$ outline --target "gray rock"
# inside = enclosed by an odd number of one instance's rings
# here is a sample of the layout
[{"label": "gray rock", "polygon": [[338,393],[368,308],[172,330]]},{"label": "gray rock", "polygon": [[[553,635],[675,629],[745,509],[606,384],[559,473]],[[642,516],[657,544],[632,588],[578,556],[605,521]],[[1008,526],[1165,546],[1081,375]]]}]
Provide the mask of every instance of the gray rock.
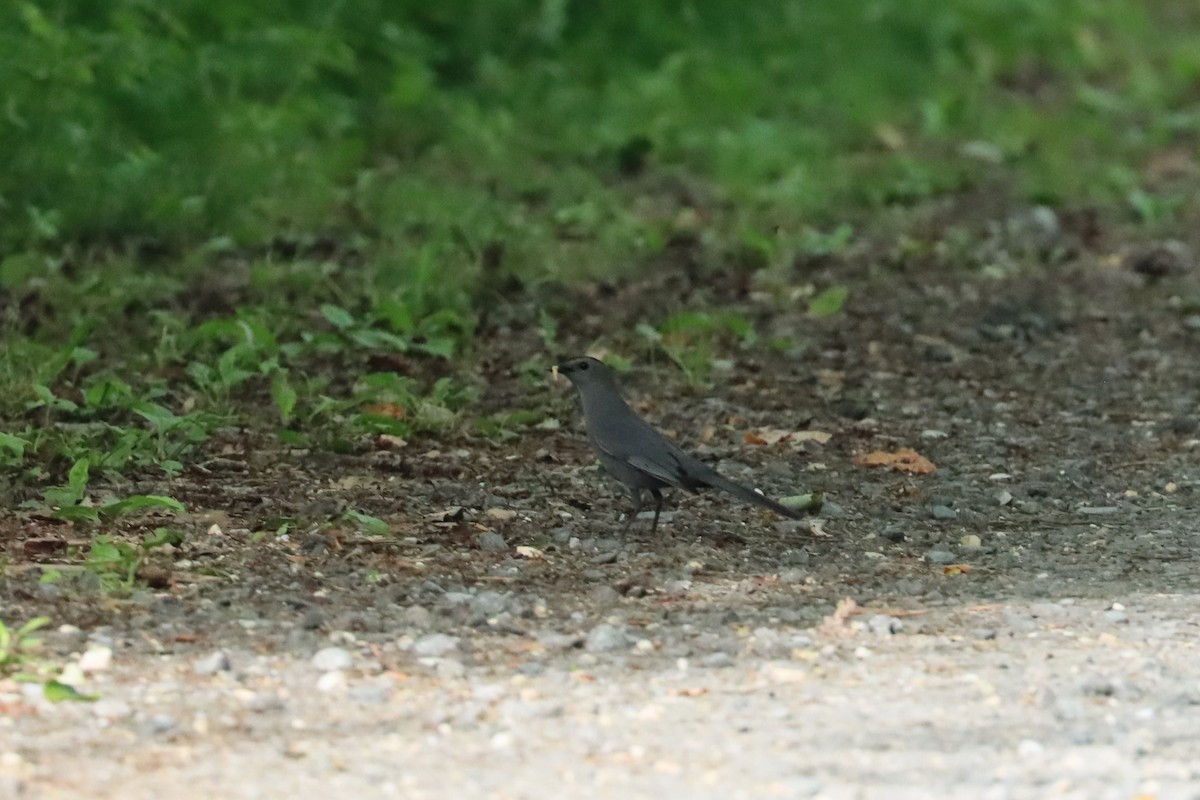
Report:
[{"label": "gray rock", "polygon": [[432,613],[426,608],[419,605],[414,605],[406,608],[401,615],[404,622],[409,625],[419,628],[424,628],[429,626],[432,621]]},{"label": "gray rock", "polygon": [[940,546],[932,549],[925,554],[925,560],[932,564],[944,565],[954,563],[957,559],[957,555],[953,552]]},{"label": "gray rock", "polygon": [[178,722],[172,715],[165,713],[157,713],[150,716],[144,721],[140,727],[143,734],[149,736],[160,736],[173,732],[178,726]]},{"label": "gray rock", "polygon": [[630,640],[624,628],[608,624],[601,624],[594,627],[588,634],[584,646],[588,652],[606,652],[623,649],[630,647]]},{"label": "gray rock", "polygon": [[482,550],[486,552],[504,552],[508,550],[508,545],[503,536],[493,531],[485,531],[477,534],[476,539],[477,546]]},{"label": "gray rock", "polygon": [[357,703],[367,706],[383,706],[390,700],[394,689],[390,680],[385,680],[357,684],[348,689],[348,696]]},{"label": "gray rock", "polygon": [[193,670],[195,674],[202,676],[207,676],[212,675],[218,672],[227,672],[231,670],[231,663],[227,654],[223,651],[215,651],[209,655],[193,662]]},{"label": "gray rock", "polygon": [[722,668],[728,668],[734,666],[735,660],[730,654],[723,652],[716,652],[707,655],[700,659],[700,665],[706,668],[711,668],[715,669]]},{"label": "gray rock", "polygon": [[473,613],[486,617],[491,617],[510,610],[512,599],[508,594],[492,591],[484,591],[474,597],[470,604]]},{"label": "gray rock", "polygon": [[584,642],[583,637],[577,634],[571,634],[561,633],[554,631],[548,631],[536,634],[536,639],[541,646],[550,651],[562,651],[574,648],[579,646]]},{"label": "gray rock", "polygon": [[413,643],[413,652],[419,657],[440,657],[458,648],[460,642],[459,638],[440,633],[425,635]]},{"label": "gray rock", "polygon": [[899,633],[903,628],[903,624],[901,620],[895,617],[883,614],[877,614],[870,617],[866,622],[867,629],[878,636],[884,637]]},{"label": "gray rock", "polygon": [[457,660],[448,658],[442,658],[437,661],[435,669],[438,676],[444,678],[455,678],[463,676],[466,672],[466,668],[463,663]]},{"label": "gray rock", "polygon": [[318,651],[311,659],[311,665],[320,671],[325,672],[350,669],[353,664],[353,656],[347,649],[339,647],[327,647]]},{"label": "gray rock", "polygon": [[1108,622],[1120,624],[1127,624],[1129,621],[1129,616],[1126,611],[1119,609],[1111,609],[1103,613]]},{"label": "gray rock", "polygon": [[958,518],[958,512],[948,506],[939,504],[931,506],[930,511],[933,518],[941,520],[952,520]]}]

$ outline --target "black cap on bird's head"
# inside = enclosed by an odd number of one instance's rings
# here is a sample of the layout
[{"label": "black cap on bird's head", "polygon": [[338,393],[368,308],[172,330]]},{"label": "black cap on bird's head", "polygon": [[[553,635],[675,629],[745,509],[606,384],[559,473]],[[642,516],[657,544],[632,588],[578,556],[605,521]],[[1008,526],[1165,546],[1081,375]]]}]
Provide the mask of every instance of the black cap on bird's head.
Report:
[{"label": "black cap on bird's head", "polygon": [[591,357],[585,356],[565,359],[551,368],[552,375],[556,376],[560,374],[564,375],[577,387],[602,383],[615,386],[615,379],[613,371],[601,361]]}]

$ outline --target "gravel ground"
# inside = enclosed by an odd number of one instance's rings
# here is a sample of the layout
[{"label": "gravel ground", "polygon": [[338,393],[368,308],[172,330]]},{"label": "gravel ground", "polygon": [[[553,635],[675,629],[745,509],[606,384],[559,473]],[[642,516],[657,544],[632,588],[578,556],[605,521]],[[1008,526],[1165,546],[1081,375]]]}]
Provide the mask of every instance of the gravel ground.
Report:
[{"label": "gravel ground", "polygon": [[[596,474],[566,390],[527,384],[513,368],[537,353],[537,331],[508,329],[487,364],[487,409],[544,408],[558,420],[503,444],[460,436],[335,456],[237,438],[213,444],[212,457],[168,486],[146,479],[132,490],[172,494],[188,503],[186,541],[157,550],[132,596],[100,592],[86,572],[46,586],[35,580],[55,551],[43,541],[81,534],[26,515],[0,520],[8,567],[0,598],[6,620],[52,616],[46,651],[95,702],[50,704],[28,685],[0,680],[0,797],[208,797],[601,798],[1200,798],[1200,433],[1197,426],[1200,281],[1185,243],[1079,243],[1059,223],[1044,231],[1044,252],[1073,253],[1052,265],[999,278],[950,263],[907,264],[870,251],[811,268],[807,281],[843,280],[855,288],[845,314],[820,322],[735,289],[737,275],[693,285],[680,270],[598,295],[575,298],[598,310],[565,323],[561,336],[578,350],[626,325],[662,297],[737,304],[767,336],[789,336],[808,345],[795,354],[735,350],[704,394],[688,388],[662,363],[629,375],[629,392],[651,418],[735,479],[752,480],[774,496],[819,490],[828,501],[818,518],[796,523],[710,496],[682,498],[653,538],[644,523],[621,535],[622,498]],[[370,535],[334,522],[347,507],[388,520],[391,535]],[[868,467],[869,455],[914,449],[937,469]],[[331,520],[277,534],[280,520]],[[1001,232],[986,258],[1016,252]]]}]

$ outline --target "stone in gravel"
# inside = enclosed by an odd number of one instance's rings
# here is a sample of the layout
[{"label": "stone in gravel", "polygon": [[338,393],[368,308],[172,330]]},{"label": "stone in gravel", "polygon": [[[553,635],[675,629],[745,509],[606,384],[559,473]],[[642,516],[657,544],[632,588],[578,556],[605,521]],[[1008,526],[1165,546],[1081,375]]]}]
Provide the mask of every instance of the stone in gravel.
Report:
[{"label": "stone in gravel", "polygon": [[366,706],[383,706],[390,700],[394,690],[392,682],[388,680],[357,684],[348,689],[348,696],[356,702]]},{"label": "stone in gravel", "polygon": [[583,637],[577,634],[569,634],[552,631],[546,631],[534,635],[541,646],[550,651],[561,651],[574,648],[580,646],[583,642]]},{"label": "stone in gravel", "polygon": [[981,548],[981,538],[977,535],[969,534],[963,536],[960,541],[960,547],[971,550],[976,550]]},{"label": "stone in gravel", "polygon": [[476,535],[476,543],[480,550],[487,552],[503,552],[508,550],[508,544],[502,535],[493,531],[484,531]]},{"label": "stone in gravel", "polygon": [[432,621],[432,613],[426,608],[419,605],[414,605],[406,608],[401,615],[404,622],[409,625],[419,628],[424,628],[430,625]]},{"label": "stone in gravel", "polygon": [[141,728],[143,735],[152,736],[160,736],[174,731],[178,726],[178,722],[172,715],[165,713],[157,713],[150,716],[142,723]]},{"label": "stone in gravel", "polygon": [[470,603],[472,612],[483,617],[492,617],[510,610],[512,599],[509,595],[494,591],[484,591],[475,596]]},{"label": "stone in gravel", "polygon": [[591,600],[596,604],[611,605],[615,604],[620,601],[621,597],[620,593],[613,587],[606,584],[594,588],[589,594]]},{"label": "stone in gravel", "polygon": [[1116,506],[1083,506],[1078,509],[1079,513],[1087,515],[1108,515],[1120,513],[1120,508]]},{"label": "stone in gravel", "polygon": [[925,553],[925,560],[930,563],[935,564],[942,565],[954,563],[957,559],[957,555],[953,552],[943,547],[936,547]]},{"label": "stone in gravel", "polygon": [[321,628],[325,622],[324,616],[320,610],[311,607],[305,610],[300,624],[302,629],[307,630],[316,630]]},{"label": "stone in gravel", "polygon": [[1129,623],[1129,616],[1127,612],[1122,609],[1113,608],[1104,612],[1104,616],[1107,621],[1112,623],[1123,624]]},{"label": "stone in gravel", "polygon": [[345,688],[347,684],[347,679],[345,673],[340,670],[335,670],[323,673],[317,682],[316,687],[318,691],[325,693],[341,690]]},{"label": "stone in gravel", "polygon": [[613,651],[627,648],[630,644],[630,640],[624,628],[605,623],[595,626],[588,634],[584,646],[587,651],[592,653]]},{"label": "stone in gravel", "polygon": [[941,520],[949,520],[956,519],[958,515],[957,511],[945,505],[938,504],[931,507],[930,511],[933,518]]},{"label": "stone in gravel", "polygon": [[475,597],[467,592],[452,591],[444,593],[442,598],[444,603],[452,607],[466,605],[470,604]]},{"label": "stone in gravel", "polygon": [[545,673],[546,669],[545,665],[539,662],[533,661],[530,661],[521,663],[517,668],[517,672],[528,677],[536,677]]},{"label": "stone in gravel", "polygon": [[438,676],[444,678],[455,678],[463,676],[466,671],[465,666],[458,660],[446,658],[442,658],[437,660],[435,669]]},{"label": "stone in gravel", "polygon": [[132,715],[133,711],[130,705],[122,700],[107,698],[103,698],[94,703],[91,710],[96,717],[109,720],[117,720],[126,718]]},{"label": "stone in gravel", "polygon": [[282,696],[277,691],[264,691],[253,694],[246,702],[246,706],[248,710],[258,713],[280,710],[284,708],[285,704]]},{"label": "stone in gravel", "polygon": [[728,668],[734,666],[735,660],[730,654],[722,652],[715,652],[707,655],[701,658],[699,663],[702,667],[718,669],[721,668]]},{"label": "stone in gravel", "polygon": [[327,647],[318,651],[311,659],[312,666],[322,672],[329,672],[337,670],[345,670],[351,668],[353,664],[353,655],[347,650],[340,647]]},{"label": "stone in gravel", "polygon": [[458,648],[460,639],[456,637],[440,633],[425,635],[414,642],[412,649],[417,656],[424,657],[440,657]]},{"label": "stone in gravel", "polygon": [[110,667],[112,659],[112,649],[107,646],[94,646],[88,648],[80,658],[78,662],[79,668],[85,672],[94,672],[107,670]]},{"label": "stone in gravel", "polygon": [[903,630],[903,624],[901,620],[893,616],[882,614],[875,614],[866,620],[866,626],[868,630],[878,636],[884,637],[896,634]]},{"label": "stone in gravel", "polygon": [[207,676],[212,675],[218,672],[226,672],[231,670],[231,664],[228,655],[223,651],[215,651],[209,655],[193,662],[193,670],[195,674],[202,676]]}]

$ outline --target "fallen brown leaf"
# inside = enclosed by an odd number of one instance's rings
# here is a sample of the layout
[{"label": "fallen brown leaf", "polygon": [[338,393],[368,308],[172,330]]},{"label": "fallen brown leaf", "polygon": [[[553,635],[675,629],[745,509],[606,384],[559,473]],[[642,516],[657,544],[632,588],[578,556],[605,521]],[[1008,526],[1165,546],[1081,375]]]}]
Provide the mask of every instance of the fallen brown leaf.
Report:
[{"label": "fallen brown leaf", "polygon": [[930,474],[936,471],[936,466],[930,460],[911,449],[905,448],[893,452],[875,451],[858,456],[856,463],[861,466],[868,467],[889,467],[894,470],[900,472],[919,475]]}]

